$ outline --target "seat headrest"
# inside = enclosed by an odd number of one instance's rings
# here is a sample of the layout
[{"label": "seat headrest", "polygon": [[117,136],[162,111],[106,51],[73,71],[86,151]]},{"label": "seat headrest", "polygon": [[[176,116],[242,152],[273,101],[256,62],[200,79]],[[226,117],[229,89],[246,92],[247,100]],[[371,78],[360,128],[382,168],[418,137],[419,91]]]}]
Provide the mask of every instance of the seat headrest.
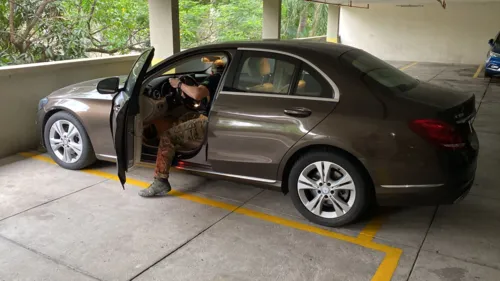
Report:
[{"label": "seat headrest", "polygon": [[215,60],[213,64],[218,68],[226,66],[225,65],[225,64],[223,60],[219,59],[218,59],[216,60]]},{"label": "seat headrest", "polygon": [[271,72],[271,66],[268,59],[266,58],[262,58],[260,61],[260,75],[263,76],[269,75]]}]

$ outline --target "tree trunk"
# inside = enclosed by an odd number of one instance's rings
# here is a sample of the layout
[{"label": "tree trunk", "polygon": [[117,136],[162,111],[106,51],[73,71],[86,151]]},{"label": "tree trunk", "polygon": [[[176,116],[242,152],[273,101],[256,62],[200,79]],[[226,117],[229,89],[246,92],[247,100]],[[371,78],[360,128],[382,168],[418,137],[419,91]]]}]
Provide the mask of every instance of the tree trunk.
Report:
[{"label": "tree trunk", "polygon": [[9,3],[10,12],[9,17],[9,38],[11,43],[13,44],[17,43],[15,41],[15,33],[14,20],[15,14],[14,16],[15,10],[15,5],[14,0],[10,0]]},{"label": "tree trunk", "polygon": [[316,35],[317,29],[318,24],[320,20],[320,16],[322,8],[322,4],[318,3],[316,3],[314,14],[312,29],[310,30],[309,35],[311,37]]},{"label": "tree trunk", "polygon": [[305,6],[303,10],[301,12],[299,21],[299,25],[297,31],[296,38],[300,38],[306,26],[307,22],[308,11],[307,10],[307,6]]}]

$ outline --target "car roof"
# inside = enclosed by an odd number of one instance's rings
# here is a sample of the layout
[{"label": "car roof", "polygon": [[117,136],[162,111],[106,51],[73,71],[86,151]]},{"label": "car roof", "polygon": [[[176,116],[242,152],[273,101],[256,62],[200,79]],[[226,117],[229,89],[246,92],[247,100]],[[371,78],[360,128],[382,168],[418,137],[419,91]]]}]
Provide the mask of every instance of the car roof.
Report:
[{"label": "car roof", "polygon": [[308,41],[293,39],[295,40],[273,40],[251,41],[238,41],[217,43],[200,46],[193,49],[203,49],[222,48],[227,49],[246,48],[263,49],[276,50],[284,52],[308,54],[313,55],[318,53],[327,54],[327,55],[337,57],[350,50],[354,50],[356,48],[341,44],[324,42]]}]

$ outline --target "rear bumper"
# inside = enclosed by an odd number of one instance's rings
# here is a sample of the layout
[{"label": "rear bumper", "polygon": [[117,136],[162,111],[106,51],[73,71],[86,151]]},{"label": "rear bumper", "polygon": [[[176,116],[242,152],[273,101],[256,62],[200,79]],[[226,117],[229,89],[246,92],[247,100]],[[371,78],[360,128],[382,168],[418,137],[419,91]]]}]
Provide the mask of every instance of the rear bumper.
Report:
[{"label": "rear bumper", "polygon": [[395,186],[391,188],[385,187],[378,187],[376,196],[378,204],[384,206],[425,206],[445,204],[453,204],[458,202],[467,196],[473,185],[477,166],[477,153],[472,160],[466,167],[455,168],[448,175],[448,180],[443,184],[411,186]]},{"label": "rear bumper", "polygon": [[430,206],[444,204],[453,204],[458,202],[467,196],[472,187],[474,182],[474,177],[459,185],[450,184],[437,187],[411,187],[394,189],[390,192],[385,192],[382,194],[377,194],[377,201],[379,205],[386,206]]},{"label": "rear bumper", "polygon": [[477,160],[479,153],[480,145],[477,135],[474,130],[470,137],[466,148],[453,151],[439,150],[436,158],[438,165],[429,169],[415,168],[413,172],[419,174],[421,179],[431,181],[432,177],[426,177],[425,174],[430,174],[437,169],[442,176],[436,178],[436,182],[427,182],[430,184],[414,184],[406,186],[377,186],[376,191],[377,201],[379,205],[390,206],[403,206],[452,204],[456,203],[467,196],[473,185],[477,168]]}]

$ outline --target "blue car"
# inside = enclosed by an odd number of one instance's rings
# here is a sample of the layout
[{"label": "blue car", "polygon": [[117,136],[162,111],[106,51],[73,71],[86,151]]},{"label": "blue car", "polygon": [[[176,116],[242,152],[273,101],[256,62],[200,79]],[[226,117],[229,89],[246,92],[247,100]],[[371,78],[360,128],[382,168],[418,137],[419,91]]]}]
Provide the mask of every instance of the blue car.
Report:
[{"label": "blue car", "polygon": [[500,32],[496,37],[495,39],[490,39],[488,43],[491,47],[491,49],[489,50],[485,66],[485,77],[492,77],[500,75]]}]

